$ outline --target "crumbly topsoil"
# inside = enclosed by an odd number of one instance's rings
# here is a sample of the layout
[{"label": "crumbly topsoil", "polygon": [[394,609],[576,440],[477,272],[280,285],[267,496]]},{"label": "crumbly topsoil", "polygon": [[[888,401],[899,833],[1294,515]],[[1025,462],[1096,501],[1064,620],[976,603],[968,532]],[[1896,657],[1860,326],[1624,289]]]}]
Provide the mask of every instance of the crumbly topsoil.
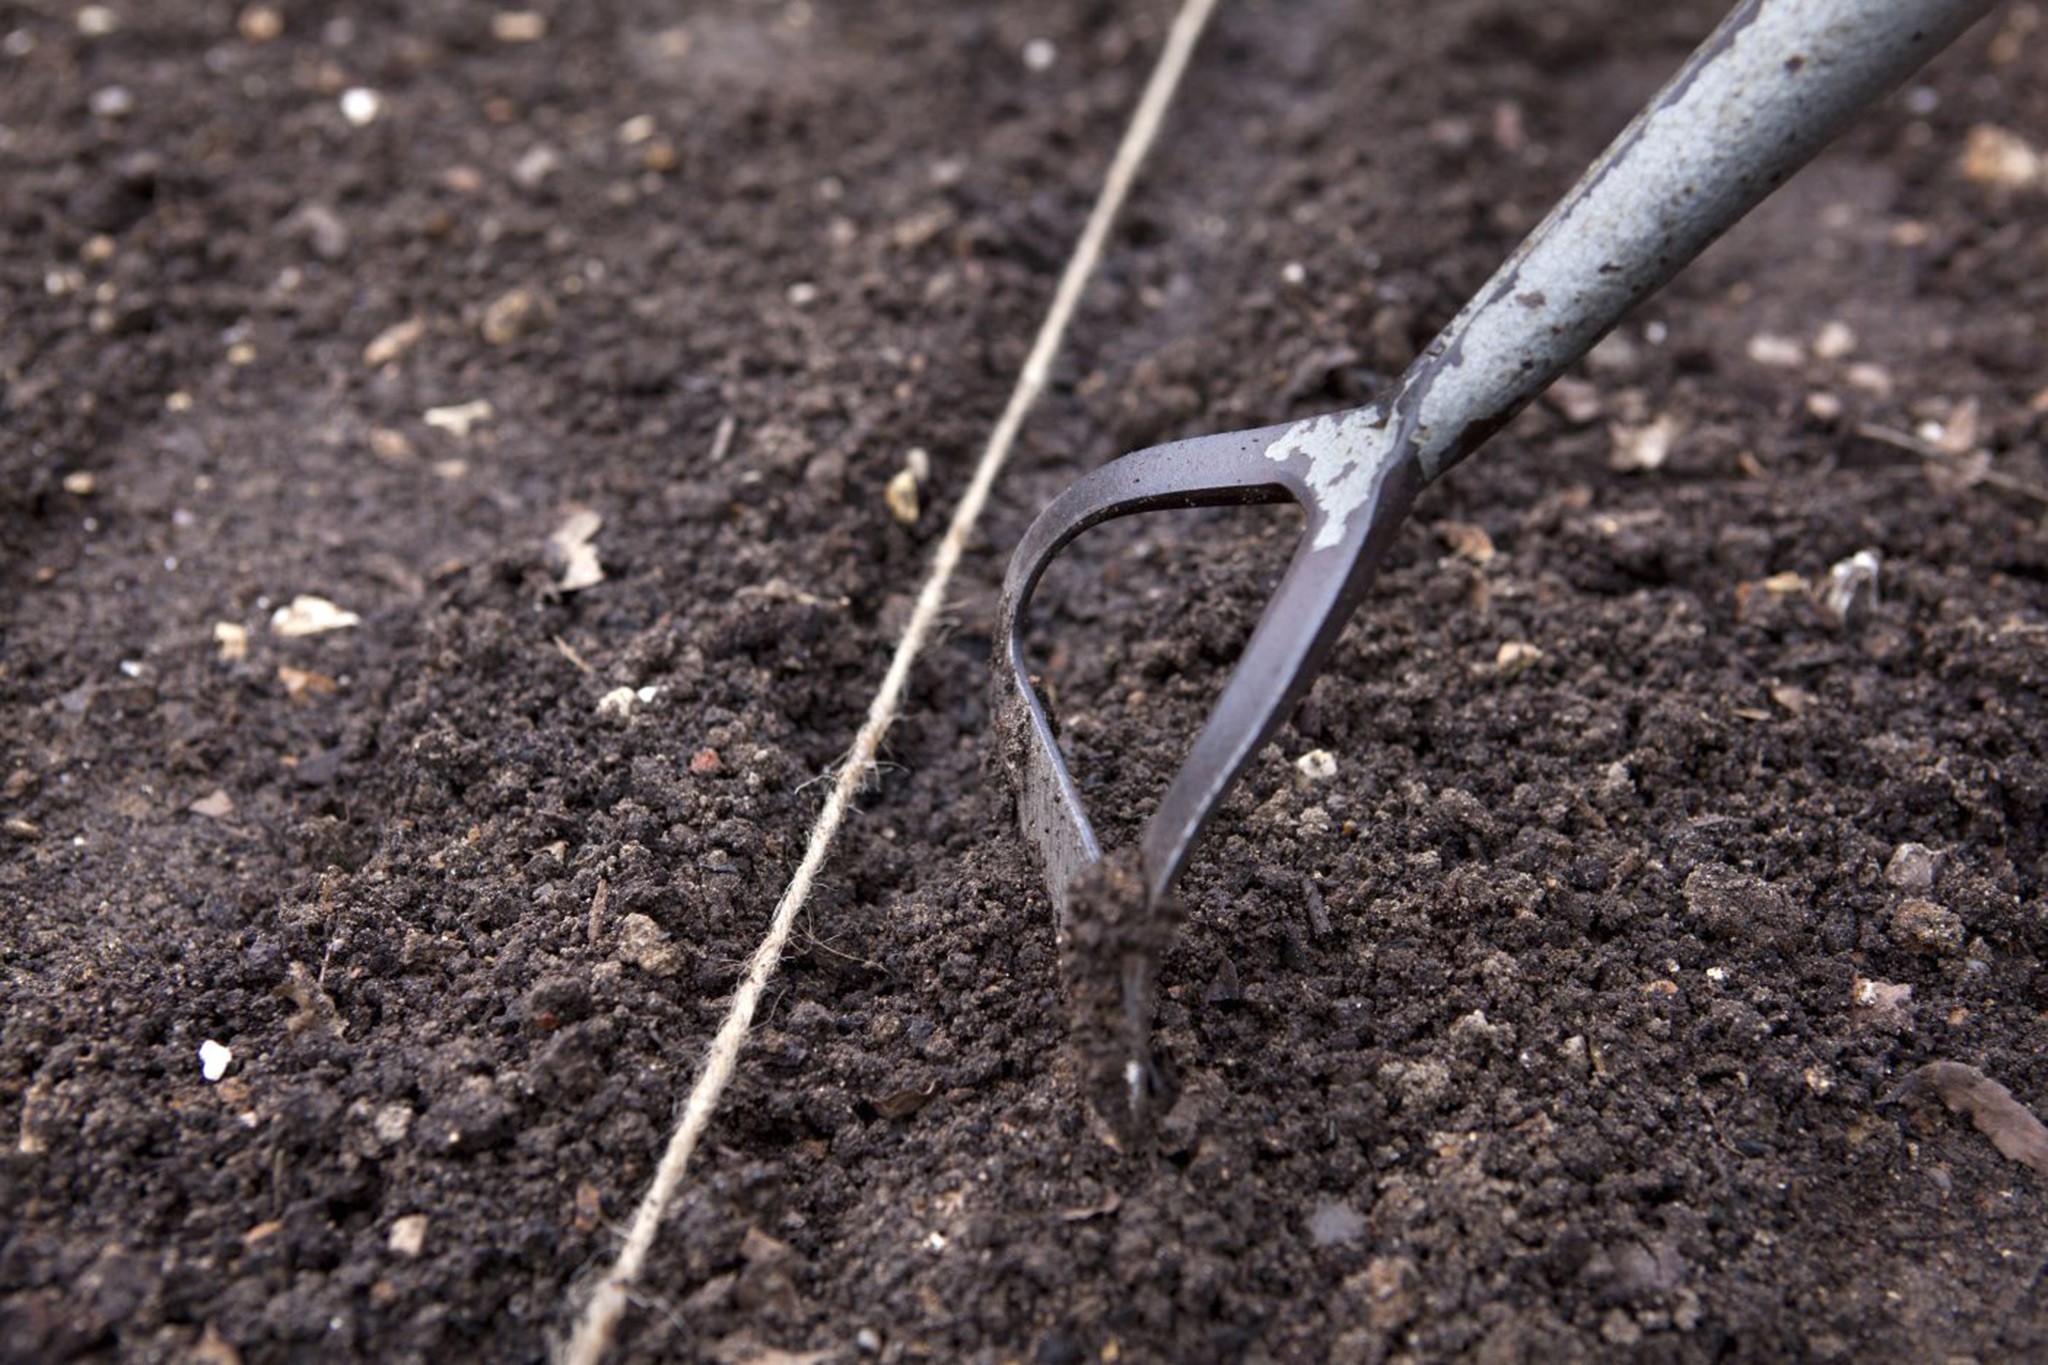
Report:
[{"label": "crumbly topsoil", "polygon": [[[2013,1359],[2048,1351],[2046,1181],[1926,1097],[1887,1102],[1911,1067],[1958,1060],[2048,1108],[2048,541],[2041,526],[2048,377],[2048,172],[2047,25],[2016,3],[1885,106],[1422,503],[1326,675],[1231,798],[1183,883],[1187,928],[1160,971],[1161,1042],[1181,1095],[1144,1143],[1109,1143],[1067,1055],[1051,910],[985,760],[988,637],[1004,556],[1038,505],[1078,473],[1136,444],[1353,404],[1427,340],[1716,17],[1704,3],[1226,0],[989,519],[873,789],[848,827],[625,1323],[621,1360]],[[534,3],[541,29],[480,0],[279,5],[276,24],[220,0],[0,3],[0,1358],[539,1360],[631,1208],[875,685],[937,533],[1001,404],[1164,31],[1166,3]],[[1091,533],[1047,579],[1032,641],[1104,837],[1127,845],[1254,619],[1297,523],[1271,510],[1144,519]],[[567,593],[550,535],[589,508],[603,582]],[[1878,583],[1838,617],[1818,595],[1833,566],[1871,549]],[[359,618],[323,634],[278,634],[272,614],[309,594]],[[930,463],[912,526],[884,495],[917,448]]]}]

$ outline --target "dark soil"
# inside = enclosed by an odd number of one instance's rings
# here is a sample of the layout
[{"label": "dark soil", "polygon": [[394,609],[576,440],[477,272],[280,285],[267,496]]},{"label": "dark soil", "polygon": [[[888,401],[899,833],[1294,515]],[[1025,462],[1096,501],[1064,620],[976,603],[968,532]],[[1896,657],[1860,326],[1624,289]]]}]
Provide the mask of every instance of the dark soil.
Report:
[{"label": "dark soil", "polygon": [[[1962,1061],[2048,1107],[2048,537],[2024,484],[2048,484],[2048,189],[1964,174],[1972,127],[2048,133],[2048,40],[2038,5],[2013,4],[1847,138],[1420,506],[1364,612],[1299,713],[1234,794],[1183,883],[1187,926],[1160,973],[1161,1039],[1182,1096],[1144,1144],[1110,1145],[1068,1057],[1050,908],[985,763],[988,633],[1007,547],[1053,491],[1122,448],[1356,403],[1428,338],[1710,25],[1718,3],[1227,0],[1081,317],[862,810],[849,825],[625,1324],[623,1359],[1130,1359],[2017,1358],[2048,1351],[2046,1180],[1901,1079],[1926,1061]],[[0,0],[0,992],[0,1354],[9,1359],[541,1358],[605,1263],[870,697],[940,528],[1001,405],[1160,40],[1166,3],[543,3],[545,36],[506,42],[484,0],[284,5],[274,40],[221,0],[114,0],[110,33],[70,0]],[[1078,543],[1041,592],[1036,646],[1104,835],[1128,843],[1254,619],[1296,522],[1275,510],[1124,522]],[[577,505],[597,510],[604,583],[565,595],[546,542]],[[1880,595],[1839,622],[1807,587],[1862,548],[1881,556]],[[305,638],[273,634],[271,612],[303,593],[331,598],[361,624]],[[892,517],[883,489],[918,446],[932,466],[915,527]],[[1662,419],[1675,440],[1661,469],[1615,471],[1610,450]],[[462,436],[424,415],[480,399],[492,409]],[[1964,468],[1918,454],[1876,428],[1950,443]],[[201,1077],[202,1041],[233,1050],[224,1079]],[[352,87],[382,98],[364,127],[342,112]]]}]

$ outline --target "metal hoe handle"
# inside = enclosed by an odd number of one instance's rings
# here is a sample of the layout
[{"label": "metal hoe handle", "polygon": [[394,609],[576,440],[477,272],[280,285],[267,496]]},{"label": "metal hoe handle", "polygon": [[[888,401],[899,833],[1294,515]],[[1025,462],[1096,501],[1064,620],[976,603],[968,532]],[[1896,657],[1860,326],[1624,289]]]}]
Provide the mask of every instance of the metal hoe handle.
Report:
[{"label": "metal hoe handle", "polygon": [[1130,454],[1083,477],[1046,510],[1019,547],[1004,588],[1005,659],[1017,699],[1003,726],[1025,830],[1046,859],[1048,886],[1065,911],[1067,881],[1101,854],[1023,661],[1020,619],[1046,561],[1073,535],[1108,518],[1159,507],[1295,499],[1308,515],[1302,544],[1212,711],[1146,827],[1142,845],[1145,892],[1155,904],[1167,895],[1226,790],[1304,690],[1369,586],[1378,562],[1419,490],[1472,453],[1612,326],[1788,178],[1847,124],[1994,6],[1995,0],[1742,0],[1498,271],[1387,392],[1360,408],[1263,429],[1201,437]]},{"label": "metal hoe handle", "polygon": [[[1301,500],[1310,520],[1301,550],[1144,834],[1145,877],[1155,900],[1171,887],[1224,791],[1305,687],[1372,579],[1378,559],[1417,490],[1468,456],[1618,321],[1794,173],[1865,107],[1895,86],[1991,8],[1996,0],[1742,0],[1387,394],[1364,407],[1253,435],[1271,442],[1248,462]],[[1187,443],[1235,483],[1247,459],[1219,437]],[[1093,479],[1147,483],[1135,463],[1150,452],[1106,466]],[[1093,861],[1085,831],[1067,857]],[[1085,501],[1101,496],[1078,485],[1073,494]],[[1125,498],[1112,515],[1138,506]]]},{"label": "metal hoe handle", "polygon": [[1888,92],[1991,8],[1996,0],[1743,0],[1405,374],[1393,406],[1427,481],[1455,466],[1589,348],[1635,304],[1654,292],[1814,155],[1866,106]]}]

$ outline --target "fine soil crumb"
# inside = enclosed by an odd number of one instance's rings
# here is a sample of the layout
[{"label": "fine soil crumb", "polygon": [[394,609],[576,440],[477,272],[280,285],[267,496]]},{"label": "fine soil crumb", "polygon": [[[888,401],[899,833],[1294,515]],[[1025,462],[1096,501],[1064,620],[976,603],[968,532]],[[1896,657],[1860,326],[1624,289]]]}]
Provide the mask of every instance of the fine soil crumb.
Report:
[{"label": "fine soil crumb", "polygon": [[1890,934],[1895,943],[1912,951],[1938,956],[1954,955],[1962,950],[1965,930],[1962,920],[1955,912],[1929,900],[1914,898],[1901,903],[1890,919]]},{"label": "fine soil crumb", "polygon": [[668,934],[649,915],[634,913],[622,917],[619,926],[619,956],[627,962],[655,976],[673,976],[680,970],[682,963],[681,953]]}]

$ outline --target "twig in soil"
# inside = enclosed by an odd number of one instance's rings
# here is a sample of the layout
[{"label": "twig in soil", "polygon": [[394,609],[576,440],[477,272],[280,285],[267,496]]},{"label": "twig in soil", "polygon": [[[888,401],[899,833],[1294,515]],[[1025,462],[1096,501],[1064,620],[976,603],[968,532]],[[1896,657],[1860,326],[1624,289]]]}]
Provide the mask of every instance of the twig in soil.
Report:
[{"label": "twig in soil", "polygon": [[1969,479],[2048,507],[2048,489],[1998,470],[1978,467],[1950,451],[1907,432],[1871,423],[1861,423],[1854,429],[1858,436],[1909,452],[1925,460],[1943,465]]},{"label": "twig in soil", "polygon": [[732,444],[736,430],[736,416],[728,412],[720,421],[716,429],[706,462],[712,465],[717,465],[723,462]]},{"label": "twig in soil", "polygon": [[585,676],[594,675],[594,669],[580,654],[577,650],[559,635],[552,636],[552,642],[559,653]]},{"label": "twig in soil", "polygon": [[778,904],[766,936],[753,955],[651,1182],[637,1207],[619,1255],[584,1307],[562,1359],[570,1365],[594,1365],[608,1349],[691,1157],[730,1078],[756,1010],[830,847],[874,765],[879,748],[899,709],[913,664],[944,607],[946,591],[1026,416],[1050,379],[1054,359],[1088,280],[1210,15],[1217,0],[1184,0],[1121,143],[1019,377],[940,544],[880,688],[812,830],[804,856]]}]

